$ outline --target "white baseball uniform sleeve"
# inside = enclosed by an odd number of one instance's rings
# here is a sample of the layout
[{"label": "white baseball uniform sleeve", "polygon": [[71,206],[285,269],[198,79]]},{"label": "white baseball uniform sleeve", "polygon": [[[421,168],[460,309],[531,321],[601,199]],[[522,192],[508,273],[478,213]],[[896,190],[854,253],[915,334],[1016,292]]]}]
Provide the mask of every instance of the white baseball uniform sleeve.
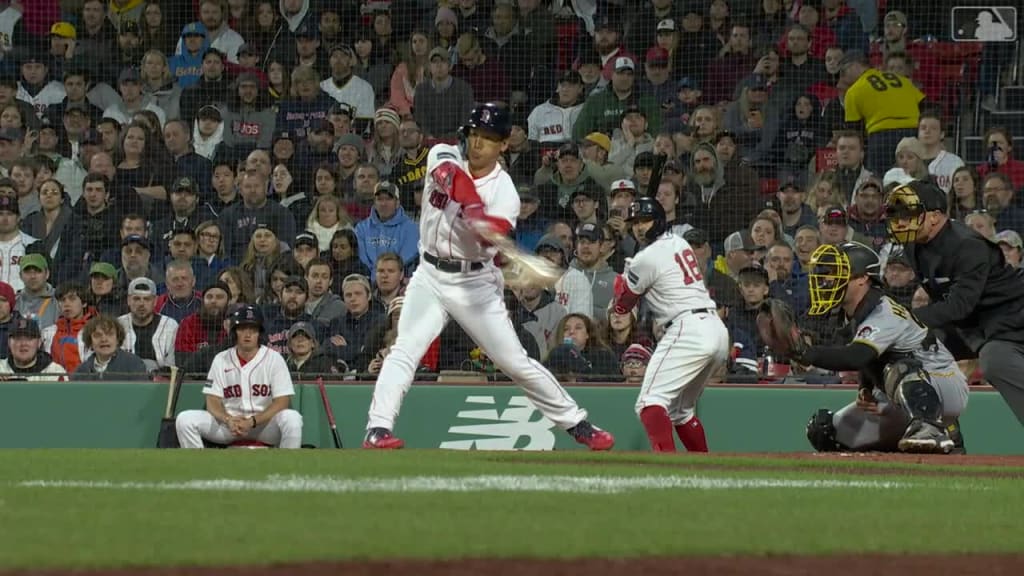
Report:
[{"label": "white baseball uniform sleeve", "polygon": [[276,398],[295,395],[294,385],[282,355],[262,345],[256,355],[242,367],[234,346],[220,353],[214,359],[209,370],[207,384],[203,389],[203,394],[221,398],[227,413],[232,416],[251,416],[265,411]]},{"label": "white baseball uniform sleeve", "polygon": [[654,315],[657,324],[664,324],[674,319],[684,311],[705,308],[716,308],[706,289],[695,254],[685,239],[668,232],[634,256],[625,274],[628,288],[635,294],[643,295]]},{"label": "white baseball uniform sleeve", "polygon": [[[440,258],[484,262],[492,260],[497,252],[495,247],[481,243],[477,233],[462,215],[462,206],[448,195],[434,180],[431,174],[441,163],[452,162],[469,175],[468,167],[457,145],[438,144],[431,148],[428,156],[420,223],[420,253],[426,252]],[[517,189],[511,177],[497,164],[492,172],[482,177],[473,179],[477,193],[484,205],[484,212],[489,216],[503,219],[515,226],[520,209],[520,203]]]}]

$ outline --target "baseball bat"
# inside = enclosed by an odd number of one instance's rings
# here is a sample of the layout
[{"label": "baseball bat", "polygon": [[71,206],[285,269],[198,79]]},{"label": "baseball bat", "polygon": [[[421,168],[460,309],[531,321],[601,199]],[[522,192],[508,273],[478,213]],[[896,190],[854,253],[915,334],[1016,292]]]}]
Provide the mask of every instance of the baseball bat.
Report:
[{"label": "baseball bat", "polygon": [[180,448],[175,425],[175,414],[184,372],[177,367],[171,367],[170,379],[168,387],[168,392],[165,406],[165,410],[162,416],[157,442],[157,448]]},{"label": "baseball bat", "polygon": [[649,183],[646,195],[652,198],[656,196],[658,187],[659,187],[662,179],[664,167],[669,157],[665,154],[657,154],[655,157],[654,164],[652,167],[652,174]]},{"label": "baseball bat", "polygon": [[342,440],[336,424],[335,417],[328,398],[322,377],[317,377],[317,383],[322,401],[328,420],[329,426],[331,430],[334,445],[337,450],[343,448]]}]

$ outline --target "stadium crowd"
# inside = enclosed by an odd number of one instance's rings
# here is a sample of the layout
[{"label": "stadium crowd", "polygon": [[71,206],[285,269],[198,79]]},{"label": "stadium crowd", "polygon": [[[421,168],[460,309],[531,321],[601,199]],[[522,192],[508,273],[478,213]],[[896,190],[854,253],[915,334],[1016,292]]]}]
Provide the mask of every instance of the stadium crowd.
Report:
[{"label": "stadium crowd", "polygon": [[[990,161],[971,167],[945,148],[951,119],[961,113],[932,54],[948,35],[931,4],[890,1],[885,11],[866,0],[647,0],[640,1],[374,0],[21,0],[0,9],[0,353],[0,374],[22,378],[133,378],[161,372],[173,365],[198,374],[229,344],[224,319],[232,307],[248,302],[262,307],[268,346],[286,355],[290,370],[301,374],[376,374],[395,334],[405,281],[418,264],[418,217],[429,145],[453,140],[475,102],[501,101],[512,109],[514,125],[503,163],[519,187],[522,209],[515,233],[519,245],[566,267],[554,290],[526,289],[507,293],[508,308],[525,350],[563,376],[638,383],[659,333],[644,310],[620,317],[609,310],[614,277],[637,248],[625,221],[633,198],[652,195],[701,257],[705,280],[735,340],[733,373],[756,373],[763,348],[754,321],[758,304],[770,295],[806,312],[809,302],[805,265],[817,245],[855,239],[877,248],[885,259],[885,284],[908,307],[926,297],[905,260],[888,242],[882,207],[887,186],[931,178],[948,194],[950,213],[1002,246],[1009,266],[1019,266],[1024,248],[1024,163],[1015,159],[1011,132],[993,127],[983,134]],[[423,372],[493,369],[457,326],[448,327],[423,359]],[[976,97],[992,93],[1005,53],[981,50]],[[835,333],[834,317],[815,324],[820,339]],[[906,112],[897,119],[878,119],[882,107]]]}]

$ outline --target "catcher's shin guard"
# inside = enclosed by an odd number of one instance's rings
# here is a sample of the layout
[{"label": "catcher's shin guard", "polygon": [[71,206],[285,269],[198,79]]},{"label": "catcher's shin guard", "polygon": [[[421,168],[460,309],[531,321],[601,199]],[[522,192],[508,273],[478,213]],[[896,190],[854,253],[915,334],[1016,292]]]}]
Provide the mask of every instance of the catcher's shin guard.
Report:
[{"label": "catcher's shin guard", "polygon": [[834,415],[832,411],[824,408],[818,410],[810,419],[807,425],[806,431],[809,442],[818,452],[832,452],[841,451],[843,448],[836,439],[836,430],[834,424]]},{"label": "catcher's shin guard", "polygon": [[940,424],[943,411],[942,401],[934,387],[930,383],[926,373],[920,370],[914,370],[904,374],[895,388],[896,393],[895,397],[897,402],[911,419],[915,419],[935,424]]}]

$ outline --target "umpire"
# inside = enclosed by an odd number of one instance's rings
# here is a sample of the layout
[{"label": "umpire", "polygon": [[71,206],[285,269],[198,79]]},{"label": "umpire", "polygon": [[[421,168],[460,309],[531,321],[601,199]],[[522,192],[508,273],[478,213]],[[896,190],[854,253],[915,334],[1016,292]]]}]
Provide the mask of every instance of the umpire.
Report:
[{"label": "umpire", "polygon": [[914,315],[929,328],[942,332],[944,342],[958,359],[977,356],[986,380],[999,391],[1010,408],[1024,426],[1024,288],[1024,278],[1021,271],[1007,266],[1000,248],[959,221],[951,220],[946,213],[947,201],[944,193],[934,183],[916,181],[893,188],[886,197],[889,236],[894,243],[905,244],[907,257],[932,303],[914,310]]}]

